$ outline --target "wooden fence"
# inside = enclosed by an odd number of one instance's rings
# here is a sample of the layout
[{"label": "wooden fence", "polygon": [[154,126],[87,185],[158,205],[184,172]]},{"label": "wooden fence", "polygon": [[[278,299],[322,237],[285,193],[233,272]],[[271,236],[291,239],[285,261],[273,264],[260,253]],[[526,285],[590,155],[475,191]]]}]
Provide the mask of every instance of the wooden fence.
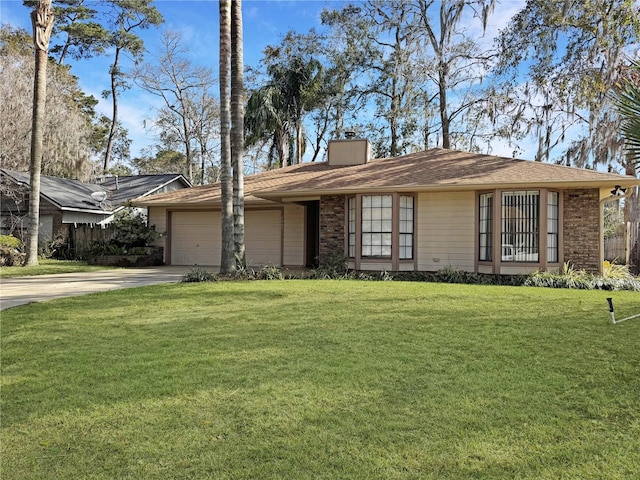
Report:
[{"label": "wooden fence", "polygon": [[76,257],[80,258],[84,258],[86,254],[94,243],[99,242],[107,243],[113,238],[115,229],[109,225],[104,228],[98,225],[93,226],[85,224],[81,224],[69,229],[70,235],[70,243],[74,251]]},{"label": "wooden fence", "polygon": [[628,222],[613,235],[605,239],[604,244],[604,254],[605,260],[621,264],[625,264],[629,265],[631,271],[636,274],[640,274],[640,222]]}]

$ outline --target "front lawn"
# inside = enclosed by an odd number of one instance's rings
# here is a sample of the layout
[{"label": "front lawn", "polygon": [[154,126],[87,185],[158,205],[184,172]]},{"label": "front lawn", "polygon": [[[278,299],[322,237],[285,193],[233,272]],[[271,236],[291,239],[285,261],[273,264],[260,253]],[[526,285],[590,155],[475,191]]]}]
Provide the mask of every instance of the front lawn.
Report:
[{"label": "front lawn", "polygon": [[639,293],[391,282],[304,281],[177,284],[116,291],[25,306],[2,311],[2,477],[14,479],[179,479],[495,479],[627,479],[637,474],[640,462],[640,319],[611,325],[605,296],[614,296],[617,319],[640,312]]},{"label": "front lawn", "polygon": [[113,267],[94,265],[90,265],[82,261],[44,259],[40,259],[38,266],[4,266],[0,267],[0,278],[7,278],[52,274],[72,273],[112,269]]}]

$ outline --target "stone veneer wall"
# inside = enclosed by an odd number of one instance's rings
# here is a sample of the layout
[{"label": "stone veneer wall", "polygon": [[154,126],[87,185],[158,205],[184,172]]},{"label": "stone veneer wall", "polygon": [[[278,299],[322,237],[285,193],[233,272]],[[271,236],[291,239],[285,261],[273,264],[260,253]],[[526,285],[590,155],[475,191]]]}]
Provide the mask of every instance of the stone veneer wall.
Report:
[{"label": "stone veneer wall", "polygon": [[345,235],[344,231],[345,227],[345,200],[344,196],[322,196],[320,201],[319,261],[321,265],[333,256],[345,254]]},{"label": "stone veneer wall", "polygon": [[563,230],[564,234],[564,261],[570,263],[575,269],[583,269],[592,273],[598,273],[600,269],[600,216],[599,189],[581,189],[579,190],[565,190],[563,194],[564,208]]}]

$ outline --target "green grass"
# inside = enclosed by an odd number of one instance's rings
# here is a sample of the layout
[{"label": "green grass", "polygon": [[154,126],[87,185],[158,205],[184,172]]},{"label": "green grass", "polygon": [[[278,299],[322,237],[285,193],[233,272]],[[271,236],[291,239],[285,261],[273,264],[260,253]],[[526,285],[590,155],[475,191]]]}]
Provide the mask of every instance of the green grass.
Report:
[{"label": "green grass", "polygon": [[4,266],[0,267],[0,277],[7,278],[52,274],[73,273],[111,269],[115,267],[95,265],[89,265],[85,262],[79,261],[46,259],[40,259],[38,266]]},{"label": "green grass", "polygon": [[[393,282],[321,281],[275,281],[178,284],[110,292],[19,307],[2,312],[2,478],[20,479],[490,479],[629,479],[638,473],[640,453],[640,320],[611,326],[604,292]],[[619,318],[640,312],[639,294],[615,291],[616,314]]]}]

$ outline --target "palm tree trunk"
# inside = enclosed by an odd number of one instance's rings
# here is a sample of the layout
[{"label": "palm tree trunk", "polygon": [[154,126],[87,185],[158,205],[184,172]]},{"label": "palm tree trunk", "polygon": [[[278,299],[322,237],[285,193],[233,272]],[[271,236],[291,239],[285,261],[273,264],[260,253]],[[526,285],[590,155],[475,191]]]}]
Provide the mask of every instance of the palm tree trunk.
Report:
[{"label": "palm tree trunk", "polygon": [[221,248],[220,274],[228,275],[235,273],[234,248],[233,201],[233,187],[230,136],[230,86],[231,54],[231,21],[230,8],[231,0],[219,0],[220,22],[220,50],[219,69],[221,140]]},{"label": "palm tree trunk", "polygon": [[38,265],[38,257],[39,216],[40,194],[40,179],[43,150],[43,142],[46,104],[46,92],[48,49],[50,36],[53,26],[54,18],[51,6],[51,0],[41,0],[31,14],[35,51],[35,65],[31,147],[30,170],[29,221],[28,240],[25,265]]},{"label": "palm tree trunk", "polygon": [[304,142],[305,141],[303,133],[302,115],[300,115],[297,120],[296,125],[296,164],[301,164],[304,152],[305,147]]},{"label": "palm tree trunk", "polygon": [[242,17],[242,0],[232,0],[231,32],[231,44],[232,48],[231,55],[231,115],[232,119],[231,134],[231,150],[233,170],[233,206],[234,228],[234,251],[236,260],[241,268],[246,266],[244,232],[244,187],[243,168],[244,140],[244,96],[243,73],[243,40]]}]

